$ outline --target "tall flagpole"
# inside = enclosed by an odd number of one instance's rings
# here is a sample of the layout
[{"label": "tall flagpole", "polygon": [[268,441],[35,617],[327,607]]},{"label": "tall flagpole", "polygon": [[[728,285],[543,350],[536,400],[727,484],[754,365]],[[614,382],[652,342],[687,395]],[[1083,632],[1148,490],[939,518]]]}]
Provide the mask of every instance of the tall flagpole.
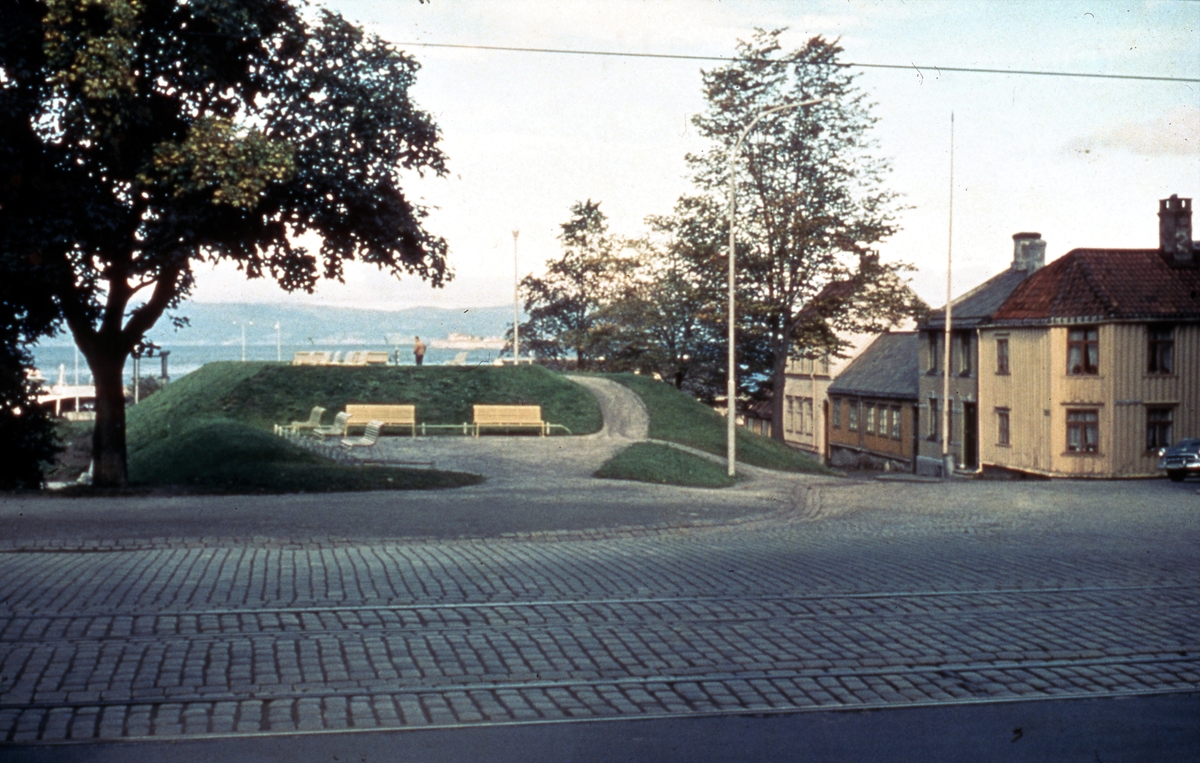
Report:
[{"label": "tall flagpole", "polygon": [[950,382],[952,351],[951,343],[952,331],[951,280],[953,229],[954,148],[954,115],[951,111],[950,128],[950,176],[949,199],[949,224],[947,266],[947,293],[945,307],[943,403],[942,409],[942,449],[943,475],[948,478],[953,472],[953,457],[950,452],[950,435],[951,413]]},{"label": "tall flagpole", "polygon": [[514,315],[513,338],[513,357],[514,367],[518,364],[519,352],[519,273],[517,239],[518,241],[519,230],[513,230],[512,233],[514,245]]}]

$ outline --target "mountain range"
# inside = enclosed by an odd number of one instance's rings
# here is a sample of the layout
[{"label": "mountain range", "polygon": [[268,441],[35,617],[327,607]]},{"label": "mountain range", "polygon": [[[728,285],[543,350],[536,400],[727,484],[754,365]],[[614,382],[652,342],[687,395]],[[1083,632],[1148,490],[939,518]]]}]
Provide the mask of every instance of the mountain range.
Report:
[{"label": "mountain range", "polygon": [[[472,308],[413,307],[394,311],[300,305],[236,303],[199,303],[189,302],[163,316],[147,335],[149,340],[163,347],[230,344],[241,341],[243,323],[247,345],[275,344],[278,338],[285,345],[311,344],[318,346],[349,344],[399,344],[409,342],[417,335],[427,339],[443,338],[453,333],[482,337],[501,337],[511,325],[513,314],[512,306]],[[64,333],[40,343],[44,346],[71,346],[71,335]],[[189,324],[177,330],[169,319],[173,316],[186,318]]]}]

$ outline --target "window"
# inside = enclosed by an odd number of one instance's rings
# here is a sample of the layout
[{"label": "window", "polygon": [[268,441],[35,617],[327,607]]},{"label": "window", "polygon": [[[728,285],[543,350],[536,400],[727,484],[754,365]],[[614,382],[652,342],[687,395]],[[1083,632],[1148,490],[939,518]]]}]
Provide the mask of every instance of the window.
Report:
[{"label": "window", "polygon": [[1173,374],[1173,328],[1169,326],[1150,326],[1149,331],[1149,343],[1148,372],[1152,374]]},{"label": "window", "polygon": [[893,406],[891,409],[891,434],[894,439],[901,439],[901,409],[897,406]]},{"label": "window", "polygon": [[996,374],[1006,375],[1010,373],[1009,368],[1009,342],[1008,338],[997,338],[996,343],[997,358],[996,359]]},{"label": "window", "polygon": [[927,341],[928,363],[927,367],[929,372],[936,372],[939,366],[938,361],[939,356],[938,349],[939,344],[938,339],[938,335],[931,331],[927,336]]},{"label": "window", "polygon": [[858,431],[858,424],[859,404],[856,400],[849,403],[848,416],[848,429],[851,431]]},{"label": "window", "polygon": [[796,426],[795,428],[798,433],[805,433],[807,426],[804,415],[803,400],[802,398],[795,398],[796,410]]},{"label": "window", "polygon": [[812,435],[815,427],[814,417],[813,400],[810,398],[805,398],[803,402],[804,408],[804,434]]},{"label": "window", "polygon": [[1147,450],[1156,450],[1170,445],[1172,437],[1172,416],[1173,412],[1171,408],[1147,408]]},{"label": "window", "polygon": [[1003,446],[1007,446],[1011,444],[1010,439],[1010,413],[1009,409],[996,409],[997,421],[997,443]]},{"label": "window", "polygon": [[1094,328],[1069,330],[1068,339],[1068,374],[1075,375],[1098,375],[1099,356],[1098,345],[1098,330]]},{"label": "window", "polygon": [[866,434],[874,434],[876,430],[876,409],[875,405],[870,403],[866,405]]},{"label": "window", "polygon": [[786,400],[785,427],[786,431],[794,431],[795,429],[794,423],[795,411],[795,398],[788,396]]},{"label": "window", "polygon": [[831,400],[831,409],[832,417],[831,426],[836,429],[840,429],[841,425],[841,400],[836,398]]},{"label": "window", "polygon": [[959,368],[961,375],[966,376],[970,375],[972,369],[971,358],[971,332],[959,332]]},{"label": "window", "polygon": [[1098,410],[1067,410],[1067,452],[1074,453],[1096,453],[1098,449]]},{"label": "window", "polygon": [[929,433],[929,439],[936,440],[939,434],[940,418],[940,409],[937,397],[931,397],[929,400],[929,409],[930,413],[928,429]]},{"label": "window", "polygon": [[830,362],[828,352],[821,357],[820,363],[819,374],[829,376],[830,368]]}]

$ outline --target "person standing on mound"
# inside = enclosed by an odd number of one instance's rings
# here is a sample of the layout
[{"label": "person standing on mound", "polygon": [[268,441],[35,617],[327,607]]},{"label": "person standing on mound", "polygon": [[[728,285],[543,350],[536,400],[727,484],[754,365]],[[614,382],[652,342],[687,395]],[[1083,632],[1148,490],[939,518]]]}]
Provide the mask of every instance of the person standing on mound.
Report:
[{"label": "person standing on mound", "polygon": [[425,353],[426,353],[426,345],[421,340],[419,336],[416,336],[415,339],[413,352],[415,359],[416,366],[422,366]]}]

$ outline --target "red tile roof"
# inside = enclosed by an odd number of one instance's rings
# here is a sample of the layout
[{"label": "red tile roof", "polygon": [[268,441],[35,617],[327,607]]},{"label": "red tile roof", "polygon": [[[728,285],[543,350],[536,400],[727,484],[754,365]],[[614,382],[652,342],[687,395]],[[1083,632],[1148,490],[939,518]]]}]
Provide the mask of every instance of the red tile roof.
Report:
[{"label": "red tile roof", "polygon": [[1075,249],[1036,272],[1017,287],[992,317],[995,323],[1122,319],[1172,320],[1200,318],[1200,266],[1172,266],[1158,249]]}]

